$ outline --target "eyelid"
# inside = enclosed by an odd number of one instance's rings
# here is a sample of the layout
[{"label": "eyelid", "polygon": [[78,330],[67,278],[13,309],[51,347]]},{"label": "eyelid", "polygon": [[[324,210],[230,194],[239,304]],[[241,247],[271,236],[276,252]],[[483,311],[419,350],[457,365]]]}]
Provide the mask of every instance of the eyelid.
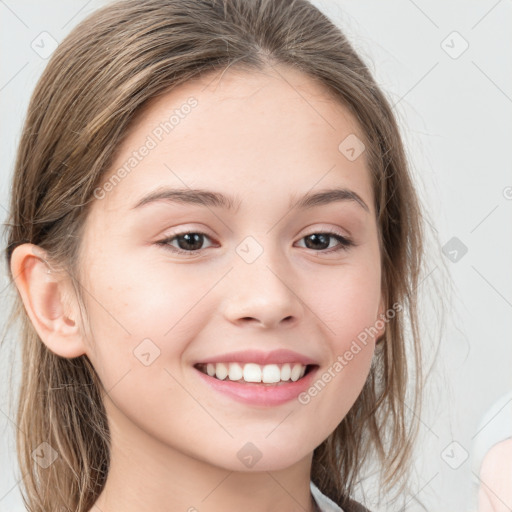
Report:
[{"label": "eyelid", "polygon": [[315,227],[310,230],[308,230],[307,234],[301,236],[308,236],[312,234],[321,233],[337,235],[344,238],[348,239],[352,239],[351,238],[348,234],[343,233],[341,229],[339,229],[332,227]]},{"label": "eyelid", "polygon": [[327,255],[331,253],[337,253],[348,250],[353,247],[357,246],[352,237],[344,234],[339,230],[335,228],[330,227],[328,228],[316,228],[300,237],[299,240],[300,241],[314,234],[320,234],[329,235],[333,238],[337,239],[338,245],[332,248],[318,251],[313,251],[318,253],[318,255]]},{"label": "eyelid", "polygon": [[212,240],[214,238],[202,231],[191,228],[185,229],[170,234],[166,236],[162,239],[156,242],[156,244],[162,246],[166,249],[173,253],[186,255],[188,257],[192,257],[197,256],[203,253],[206,248],[202,248],[196,251],[187,251],[170,245],[170,242],[176,238],[191,233],[200,235],[208,239]]},{"label": "eyelid", "polygon": [[308,228],[305,234],[303,234],[300,238],[306,237],[311,235],[320,233],[333,235],[339,237],[355,246],[356,244],[352,236],[349,232],[338,227],[326,226],[322,226],[318,227],[314,226],[310,229]]},{"label": "eyelid", "polygon": [[[322,249],[317,251],[313,249],[305,248],[319,255],[329,255],[332,253],[336,254],[347,251],[351,248],[358,245],[353,241],[352,237],[341,233],[339,229],[331,227],[324,228],[318,227],[311,230],[307,233],[298,238],[298,242],[314,234],[320,234],[329,236],[336,239],[337,245],[327,249]],[[179,254],[189,258],[200,257],[208,247],[195,250],[185,250],[171,245],[172,241],[181,236],[188,234],[196,234],[213,241],[215,240],[209,234],[194,228],[186,228],[170,234],[156,243],[172,253]]]}]

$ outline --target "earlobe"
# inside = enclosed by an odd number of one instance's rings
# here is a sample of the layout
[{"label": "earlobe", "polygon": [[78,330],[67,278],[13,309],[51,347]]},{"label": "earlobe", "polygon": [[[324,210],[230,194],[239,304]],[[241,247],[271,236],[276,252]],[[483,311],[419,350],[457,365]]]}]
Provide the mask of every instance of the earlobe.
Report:
[{"label": "earlobe", "polygon": [[70,289],[70,280],[68,275],[50,268],[44,251],[33,244],[21,244],[14,249],[11,259],[11,271],[14,281],[22,299],[26,311],[38,335],[51,351],[62,357],[69,358],[77,357],[85,353],[85,347],[78,324],[78,312],[77,307],[64,301],[66,294]]}]

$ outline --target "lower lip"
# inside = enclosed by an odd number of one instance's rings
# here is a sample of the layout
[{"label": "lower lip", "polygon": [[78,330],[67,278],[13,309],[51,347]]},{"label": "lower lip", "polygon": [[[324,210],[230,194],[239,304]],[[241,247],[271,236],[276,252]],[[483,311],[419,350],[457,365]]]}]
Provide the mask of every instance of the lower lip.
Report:
[{"label": "lower lip", "polygon": [[252,405],[267,406],[274,406],[282,404],[297,398],[298,395],[309,387],[319,367],[315,366],[302,378],[296,381],[287,381],[269,385],[261,383],[249,383],[226,380],[220,380],[210,376],[194,368],[204,382],[212,388],[240,402]]}]

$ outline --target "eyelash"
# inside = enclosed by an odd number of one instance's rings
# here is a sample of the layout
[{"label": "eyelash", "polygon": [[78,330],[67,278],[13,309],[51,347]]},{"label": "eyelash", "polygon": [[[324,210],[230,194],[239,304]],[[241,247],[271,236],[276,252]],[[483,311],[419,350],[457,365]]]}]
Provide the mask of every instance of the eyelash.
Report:
[{"label": "eyelash", "polygon": [[[357,245],[350,239],[341,235],[335,231],[329,230],[325,230],[323,231],[313,232],[301,238],[300,240],[316,234],[327,235],[337,240],[339,244],[333,248],[316,251],[315,252],[326,254],[335,253],[342,250],[346,250]],[[170,245],[170,242],[181,236],[189,234],[196,234],[210,239],[208,235],[199,231],[183,231],[185,232],[178,233],[157,242],[157,244],[174,253],[181,254],[191,257],[201,253],[205,249],[201,249],[193,251],[180,249]]]}]

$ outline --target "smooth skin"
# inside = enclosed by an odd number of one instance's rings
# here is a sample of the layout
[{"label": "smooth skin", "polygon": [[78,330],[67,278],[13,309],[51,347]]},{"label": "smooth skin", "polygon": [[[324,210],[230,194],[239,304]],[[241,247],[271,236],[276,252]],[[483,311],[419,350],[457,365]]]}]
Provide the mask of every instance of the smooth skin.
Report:
[{"label": "smooth skin", "polygon": [[[329,436],[353,405],[368,375],[379,331],[306,406],[295,399],[273,407],[244,404],[209,388],[199,377],[193,363],[230,351],[254,349],[266,352],[284,347],[317,360],[319,379],[365,328],[373,326],[385,310],[381,285],[380,253],[372,187],[365,152],[351,162],[337,147],[349,134],[365,139],[353,116],[317,82],[297,70],[278,65],[261,72],[230,69],[186,83],[152,101],[133,126],[103,184],[144,144],[154,129],[192,96],[199,102],[104,198],[93,200],[81,244],[80,279],[87,311],[87,323],[82,317],[67,274],[49,269],[44,251],[28,243],[14,250],[11,270],[31,320],[43,342],[58,355],[69,358],[87,354],[107,391],[103,396],[112,437],[111,467],[105,487],[92,512],[160,512],[172,510],[208,512],[315,511],[309,487],[313,450]],[[205,188],[234,197],[234,209],[161,200],[133,208],[147,194],[160,188]],[[352,199],[300,209],[293,206],[302,195],[332,188],[346,188],[360,196],[368,210]],[[244,465],[236,454],[249,443],[256,447],[261,457],[251,468]],[[333,231],[356,244],[333,252],[341,243],[332,236],[315,242],[313,235]],[[158,242],[187,232],[206,234],[194,242],[174,237],[167,245]],[[236,250],[263,251],[251,264]]]}]

